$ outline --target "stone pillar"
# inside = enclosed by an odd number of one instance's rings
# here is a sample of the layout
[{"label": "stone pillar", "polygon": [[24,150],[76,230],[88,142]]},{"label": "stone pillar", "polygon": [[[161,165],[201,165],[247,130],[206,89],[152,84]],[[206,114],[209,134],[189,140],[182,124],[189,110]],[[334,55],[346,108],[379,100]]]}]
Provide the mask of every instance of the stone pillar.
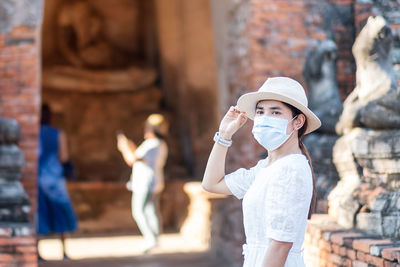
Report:
[{"label": "stone pillar", "polygon": [[194,1],[176,0],[169,1],[157,0],[155,5],[157,25],[157,35],[159,42],[161,68],[163,87],[165,94],[167,107],[177,115],[175,120],[171,122],[171,130],[177,129],[179,133],[171,133],[179,136],[180,144],[184,152],[183,160],[191,175],[201,177],[211,146],[203,144],[209,144],[217,128],[217,95],[216,90],[217,84],[215,60],[210,4],[208,0],[198,0]]},{"label": "stone pillar", "polygon": [[37,152],[38,144],[40,91],[40,26],[42,15],[42,0],[2,0],[0,6],[0,116],[14,119],[12,120],[0,119],[0,220],[1,224],[0,231],[0,266],[37,266],[34,218],[36,203]]}]

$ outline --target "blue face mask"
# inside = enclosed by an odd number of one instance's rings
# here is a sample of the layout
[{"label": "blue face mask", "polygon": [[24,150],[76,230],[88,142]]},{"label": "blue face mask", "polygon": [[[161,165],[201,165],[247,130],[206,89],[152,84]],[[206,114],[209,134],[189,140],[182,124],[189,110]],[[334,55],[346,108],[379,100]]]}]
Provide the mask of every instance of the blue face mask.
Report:
[{"label": "blue face mask", "polygon": [[[256,116],[254,119],[254,123],[252,131],[254,137],[263,147],[269,151],[272,151],[278,148],[289,139],[289,138],[294,131],[294,129],[290,134],[286,134],[287,126],[289,122],[288,120],[280,118],[263,115],[264,116]],[[295,119],[298,116],[296,115],[291,121]]]}]

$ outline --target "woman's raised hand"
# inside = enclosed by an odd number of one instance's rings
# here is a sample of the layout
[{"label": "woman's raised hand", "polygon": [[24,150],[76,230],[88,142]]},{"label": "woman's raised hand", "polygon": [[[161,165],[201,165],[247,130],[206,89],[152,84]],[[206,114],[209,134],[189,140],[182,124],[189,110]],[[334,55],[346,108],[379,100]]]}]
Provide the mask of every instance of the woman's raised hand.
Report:
[{"label": "woman's raised hand", "polygon": [[239,111],[236,107],[231,106],[227,113],[226,114],[223,118],[220,124],[219,130],[221,137],[225,139],[230,140],[233,134],[244,125],[247,120],[247,118],[244,112]]}]

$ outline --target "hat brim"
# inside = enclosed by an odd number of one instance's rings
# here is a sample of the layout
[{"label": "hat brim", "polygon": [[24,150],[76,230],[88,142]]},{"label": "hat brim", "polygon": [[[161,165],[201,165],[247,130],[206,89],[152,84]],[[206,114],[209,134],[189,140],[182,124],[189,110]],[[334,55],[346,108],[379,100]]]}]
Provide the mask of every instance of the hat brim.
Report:
[{"label": "hat brim", "polygon": [[274,100],[283,102],[291,105],[298,109],[306,116],[307,122],[307,127],[304,134],[307,134],[313,132],[321,126],[321,122],[317,116],[307,107],[295,100],[291,98],[283,96],[279,94],[270,92],[253,92],[242,95],[238,100],[237,106],[240,111],[245,112],[247,117],[252,120],[254,119],[256,106],[257,103],[262,100]]}]

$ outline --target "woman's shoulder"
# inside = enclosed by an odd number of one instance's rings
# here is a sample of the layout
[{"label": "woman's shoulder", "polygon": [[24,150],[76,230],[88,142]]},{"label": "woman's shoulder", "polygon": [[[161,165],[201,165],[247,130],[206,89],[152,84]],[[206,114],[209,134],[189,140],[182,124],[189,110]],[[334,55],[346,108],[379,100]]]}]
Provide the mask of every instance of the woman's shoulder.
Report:
[{"label": "woman's shoulder", "polygon": [[276,170],[281,174],[294,174],[292,175],[300,174],[304,175],[309,174],[311,174],[311,169],[306,156],[302,154],[291,154],[282,158],[277,162],[276,166]]}]

